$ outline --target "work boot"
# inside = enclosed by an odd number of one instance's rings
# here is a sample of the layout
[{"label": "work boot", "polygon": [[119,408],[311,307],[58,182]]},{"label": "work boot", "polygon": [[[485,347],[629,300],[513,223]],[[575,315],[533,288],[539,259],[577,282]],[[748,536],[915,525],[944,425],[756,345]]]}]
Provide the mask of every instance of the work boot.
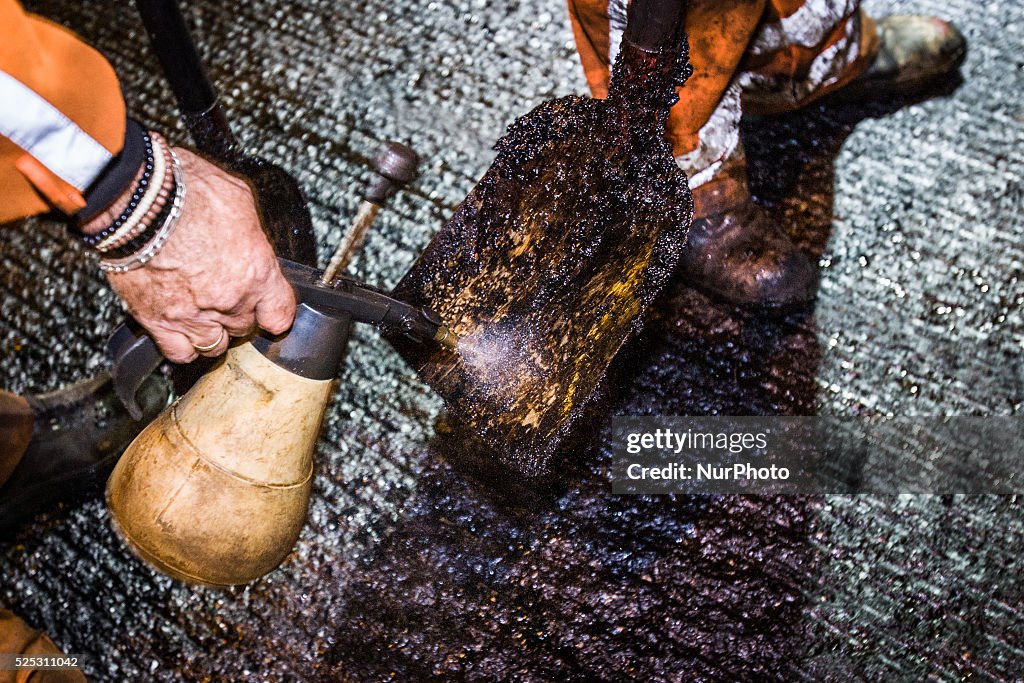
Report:
[{"label": "work boot", "polygon": [[866,72],[836,93],[842,99],[877,99],[899,95],[915,94],[950,77],[965,60],[967,47],[965,38],[955,26],[936,17],[924,16],[888,16],[877,21],[879,40],[878,53]]},{"label": "work boot", "polygon": [[143,419],[137,422],[132,420],[114,392],[111,379],[105,374],[52,393],[26,397],[33,416],[32,436],[27,448],[7,481],[0,488],[0,535],[5,535],[40,510],[72,494],[101,486],[122,452],[140,431],[168,405],[172,393],[169,381],[160,375],[149,376],[138,392],[139,405],[143,408]]},{"label": "work boot", "polygon": [[732,155],[709,181],[693,189],[694,217],[681,263],[681,272],[688,282],[718,298],[737,304],[771,308],[788,308],[812,301],[817,294],[818,270],[780,228],[764,209],[754,203],[749,190],[745,156],[741,149]]}]

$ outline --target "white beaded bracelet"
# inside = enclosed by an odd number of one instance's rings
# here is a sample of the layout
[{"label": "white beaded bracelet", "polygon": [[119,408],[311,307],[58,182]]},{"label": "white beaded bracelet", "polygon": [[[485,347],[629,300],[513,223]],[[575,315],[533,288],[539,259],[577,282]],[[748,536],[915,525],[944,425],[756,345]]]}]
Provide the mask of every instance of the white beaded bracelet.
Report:
[{"label": "white beaded bracelet", "polygon": [[154,258],[164,245],[173,232],[179,220],[186,193],[186,187],[182,170],[180,163],[173,149],[168,148],[172,161],[172,169],[176,187],[169,215],[150,241],[137,252],[121,259],[112,260],[100,259],[99,266],[104,272],[113,273],[123,273],[140,268]]},{"label": "white beaded bracelet", "polygon": [[95,249],[101,253],[108,250],[126,235],[132,231],[146,214],[156,198],[162,186],[167,168],[165,150],[154,134],[151,138],[154,154],[154,162],[152,175],[149,185],[135,210],[120,228],[96,245]]}]

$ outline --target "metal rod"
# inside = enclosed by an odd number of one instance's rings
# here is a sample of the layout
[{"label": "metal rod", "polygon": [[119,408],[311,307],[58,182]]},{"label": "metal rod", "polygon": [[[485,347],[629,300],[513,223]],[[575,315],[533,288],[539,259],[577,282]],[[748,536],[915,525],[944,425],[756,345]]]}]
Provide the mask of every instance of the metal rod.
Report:
[{"label": "metal rod", "polygon": [[653,51],[666,47],[675,48],[680,38],[687,7],[685,0],[634,0],[629,7],[627,17],[627,25],[623,39],[644,50]]},{"label": "metal rod", "polygon": [[406,145],[392,141],[384,144],[374,159],[372,165],[374,175],[367,192],[350,227],[343,236],[320,280],[322,284],[330,286],[340,272],[344,271],[354,254],[361,248],[369,228],[384,202],[399,189],[416,177],[419,158],[415,151]]},{"label": "metal rod", "polygon": [[135,0],[155,53],[174,94],[184,122],[196,146],[202,153],[246,178],[250,184],[256,197],[262,225],[278,253],[293,260],[313,265],[317,262],[316,243],[310,216],[300,188],[294,178],[281,168],[264,160],[246,155],[233,135],[215,89],[207,75],[183,16],[175,0]]},{"label": "metal rod", "polygon": [[380,209],[380,205],[370,201],[364,200],[360,205],[356,216],[348,229],[343,236],[323,273],[320,282],[326,285],[330,285],[338,274],[344,271],[353,256],[361,247],[365,239],[368,230]]}]

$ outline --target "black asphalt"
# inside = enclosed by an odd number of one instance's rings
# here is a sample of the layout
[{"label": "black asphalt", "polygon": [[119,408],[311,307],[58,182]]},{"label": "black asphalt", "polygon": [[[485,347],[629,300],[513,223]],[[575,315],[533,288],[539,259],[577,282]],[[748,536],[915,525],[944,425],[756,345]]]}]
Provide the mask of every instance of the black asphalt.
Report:
[{"label": "black asphalt", "polygon": [[[609,414],[1020,414],[1024,409],[1024,105],[1024,6],[1015,2],[868,1],[870,10],[939,14],[955,19],[971,42],[962,85],[953,94],[910,105],[818,106],[796,115],[744,125],[757,195],[820,260],[824,281],[814,310],[773,319],[722,306],[679,284],[660,299],[645,333],[626,347],[612,371],[607,402],[593,415],[592,438],[575,450],[543,485],[514,485],[500,472],[480,472],[434,429],[443,406],[374,332],[361,329],[354,339],[319,447],[311,517],[296,549],[281,568],[248,588],[224,591],[186,587],[145,569],[117,542],[99,497],[49,513],[0,548],[0,602],[51,633],[66,651],[85,654],[94,681],[251,680],[676,680],[1021,679],[1024,522],[1019,498],[988,496],[836,496],[812,498],[629,498],[607,493]],[[353,271],[373,284],[393,286],[489,163],[492,144],[511,120],[548,98],[584,90],[561,2],[283,2],[188,2],[187,13],[240,136],[254,150],[294,172],[309,195],[323,258],[353,213],[367,177],[366,160],[384,138],[405,139],[426,158],[424,175],[383,213]],[[32,222],[5,232],[0,247],[0,386],[19,393],[49,390],[90,375],[102,366],[103,341],[121,314],[91,260],[55,224]],[[131,112],[179,141],[185,140],[131,4],[43,0],[30,6],[80,32],[109,56],[121,76]]]}]

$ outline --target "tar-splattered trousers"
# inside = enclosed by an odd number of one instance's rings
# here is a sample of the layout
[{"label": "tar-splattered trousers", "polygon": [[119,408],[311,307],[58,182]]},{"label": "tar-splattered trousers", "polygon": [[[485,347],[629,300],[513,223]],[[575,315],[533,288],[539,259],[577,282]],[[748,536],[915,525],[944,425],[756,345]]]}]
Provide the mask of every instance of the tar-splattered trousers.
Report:
[{"label": "tar-splattered trousers", "polygon": [[[666,130],[679,166],[687,173],[694,189],[710,180],[726,160],[741,154],[739,131],[740,113],[769,114],[794,110],[838,88],[860,75],[870,64],[879,46],[875,24],[861,9],[859,0],[689,0],[685,25],[690,45],[690,60],[695,73],[680,91],[680,101],[673,107]],[[626,23],[627,0],[567,0],[578,50],[593,97],[607,96],[611,64],[615,59]]]}]

